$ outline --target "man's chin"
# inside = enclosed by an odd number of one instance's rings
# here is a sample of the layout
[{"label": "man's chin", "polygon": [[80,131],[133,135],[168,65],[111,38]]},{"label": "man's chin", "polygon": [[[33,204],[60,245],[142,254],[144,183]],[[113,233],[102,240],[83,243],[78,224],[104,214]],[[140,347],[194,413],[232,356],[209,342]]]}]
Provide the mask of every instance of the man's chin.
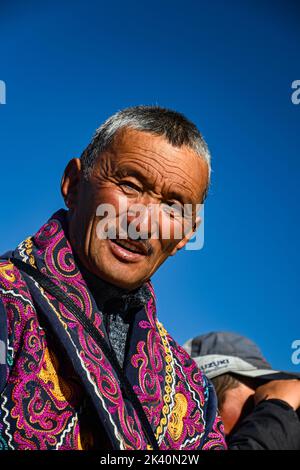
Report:
[{"label": "man's chin", "polygon": [[142,266],[143,262],[132,263],[128,263],[118,260],[109,250],[101,248],[103,250],[99,250],[96,257],[90,261],[90,268],[94,274],[103,280],[120,288],[128,290],[132,290],[142,285],[145,279],[147,278],[145,270],[145,266]]},{"label": "man's chin", "polygon": [[115,285],[115,286],[128,291],[133,290],[142,285],[143,281],[144,280],[134,280],[131,278],[127,279],[122,276],[122,278],[115,276],[111,276],[107,275],[104,277],[102,277],[102,279],[111,284]]},{"label": "man's chin", "polygon": [[142,279],[140,273],[133,273],[132,267],[123,267],[123,269],[119,270],[119,267],[111,265],[106,267],[102,265],[101,268],[97,269],[93,271],[95,275],[103,280],[120,288],[127,290],[132,290],[142,285],[144,281],[144,276]]}]

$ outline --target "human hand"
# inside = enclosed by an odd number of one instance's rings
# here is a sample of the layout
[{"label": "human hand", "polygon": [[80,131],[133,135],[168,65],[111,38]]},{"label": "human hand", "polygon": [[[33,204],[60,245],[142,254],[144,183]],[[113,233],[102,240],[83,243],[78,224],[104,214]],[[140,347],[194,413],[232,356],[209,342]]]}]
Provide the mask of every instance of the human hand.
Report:
[{"label": "human hand", "polygon": [[288,403],[296,411],[300,406],[300,380],[294,379],[296,380],[277,380],[271,381],[257,388],[254,397],[254,401],[256,405],[260,402],[264,400],[273,399],[279,399]]}]

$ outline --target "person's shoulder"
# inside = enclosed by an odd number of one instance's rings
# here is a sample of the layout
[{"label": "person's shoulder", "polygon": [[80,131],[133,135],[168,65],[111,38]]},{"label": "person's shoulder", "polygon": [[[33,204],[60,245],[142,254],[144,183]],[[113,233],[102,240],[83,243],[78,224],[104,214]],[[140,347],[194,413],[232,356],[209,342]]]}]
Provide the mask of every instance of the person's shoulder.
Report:
[{"label": "person's shoulder", "polygon": [[160,322],[158,322],[160,330],[162,330],[168,342],[174,353],[175,353],[180,357],[182,361],[195,364],[194,360],[191,357],[187,352],[171,335],[165,328],[163,324]]},{"label": "person's shoulder", "polygon": [[6,280],[9,284],[15,281],[16,275],[18,271],[17,269],[9,259],[1,259],[0,257],[0,282],[5,283]]},{"label": "person's shoulder", "polygon": [[186,350],[167,332],[161,324],[159,328],[163,330],[169,349],[167,352],[172,357],[175,368],[177,380],[177,385],[180,384],[179,395],[183,395],[189,397],[190,403],[194,403],[199,410],[201,410],[205,431],[201,440],[201,448],[206,449],[226,449],[223,425],[218,413],[217,398],[213,385]]},{"label": "person's shoulder", "polygon": [[17,267],[8,259],[2,259],[0,256],[0,297],[7,296],[8,294],[12,294],[16,292],[21,289],[25,292],[27,289],[26,284],[24,279]]},{"label": "person's shoulder", "polygon": [[9,330],[14,331],[14,321],[20,322],[21,317],[25,319],[28,317],[28,305],[33,313],[34,309],[32,298],[25,280],[18,268],[8,259],[4,259],[0,258],[0,312],[2,317],[6,317],[8,322],[11,323]]},{"label": "person's shoulder", "polygon": [[32,326],[32,319],[37,319],[36,311],[32,299],[31,295],[25,280],[18,268],[11,262],[9,258],[0,258],[0,367],[0,392],[6,384],[10,371],[14,366],[14,358],[17,357],[19,351],[23,349],[24,341],[24,331],[29,330]]},{"label": "person's shoulder", "polygon": [[186,371],[190,375],[192,374],[198,382],[201,382],[206,388],[207,384],[207,380],[203,373],[199,368],[194,360],[182,346],[171,336],[159,321],[159,329],[163,334],[169,347],[171,353],[175,362],[182,370]]}]

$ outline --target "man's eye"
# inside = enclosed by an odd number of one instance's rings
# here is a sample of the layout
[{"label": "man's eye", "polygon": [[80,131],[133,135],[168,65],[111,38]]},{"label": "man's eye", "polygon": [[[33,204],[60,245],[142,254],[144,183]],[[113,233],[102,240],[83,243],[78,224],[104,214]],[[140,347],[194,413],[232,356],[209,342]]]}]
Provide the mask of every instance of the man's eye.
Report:
[{"label": "man's eye", "polygon": [[141,188],[139,187],[134,183],[130,181],[123,181],[118,184],[121,186],[126,190],[127,189],[137,191],[141,191]]}]

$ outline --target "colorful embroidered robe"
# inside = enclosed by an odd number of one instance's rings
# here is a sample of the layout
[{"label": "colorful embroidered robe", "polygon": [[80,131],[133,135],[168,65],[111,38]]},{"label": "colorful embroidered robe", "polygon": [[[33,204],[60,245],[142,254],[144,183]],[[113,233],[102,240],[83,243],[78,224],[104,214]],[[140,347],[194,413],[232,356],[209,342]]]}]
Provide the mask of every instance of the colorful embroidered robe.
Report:
[{"label": "colorful embroidered robe", "polygon": [[[34,450],[59,449],[64,450],[79,449],[150,449],[136,411],[123,393],[115,372],[108,359],[68,309],[43,289],[29,276],[21,273],[9,262],[9,252],[0,259],[0,449]],[[149,281],[150,300],[134,315],[129,345],[127,349],[124,364],[124,371],[141,403],[161,449],[222,449],[226,447],[223,434],[223,427],[217,412],[216,396],[211,384],[188,355],[169,335],[157,318],[153,288]],[[20,243],[13,255],[30,264],[53,280],[83,310],[107,340],[107,333],[103,324],[102,315],[77,266],[62,224],[63,211],[59,211],[33,236]]]}]

